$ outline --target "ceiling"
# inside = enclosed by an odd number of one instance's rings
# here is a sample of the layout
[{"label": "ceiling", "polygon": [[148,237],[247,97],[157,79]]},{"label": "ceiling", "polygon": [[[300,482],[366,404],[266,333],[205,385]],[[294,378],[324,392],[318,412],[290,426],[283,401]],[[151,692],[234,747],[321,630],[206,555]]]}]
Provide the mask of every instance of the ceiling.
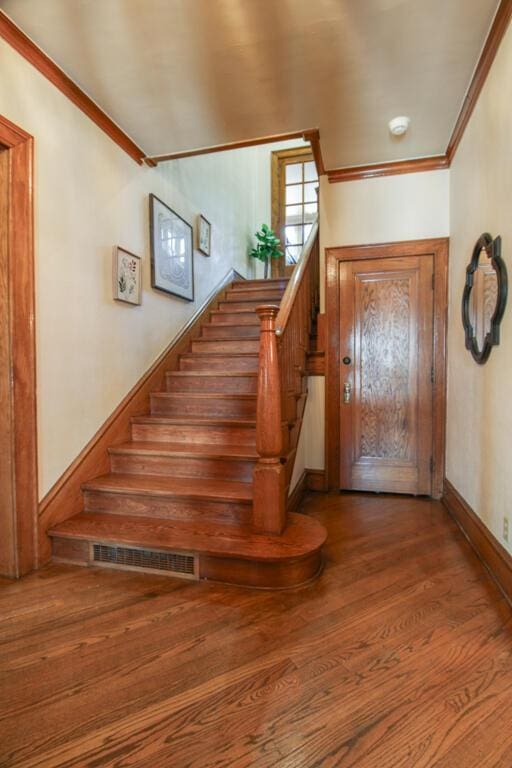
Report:
[{"label": "ceiling", "polygon": [[[250,0],[0,0],[0,7],[41,48],[149,155],[161,155],[300,130],[319,128],[324,162],[327,169],[443,154],[498,5],[496,0]],[[404,114],[411,117],[411,128],[404,138],[391,137],[386,126],[391,117]]]}]

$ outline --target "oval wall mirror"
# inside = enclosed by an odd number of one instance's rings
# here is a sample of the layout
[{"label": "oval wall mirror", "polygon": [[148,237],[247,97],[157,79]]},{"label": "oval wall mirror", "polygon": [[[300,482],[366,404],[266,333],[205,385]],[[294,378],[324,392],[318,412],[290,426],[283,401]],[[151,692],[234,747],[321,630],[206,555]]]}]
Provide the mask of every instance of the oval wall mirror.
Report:
[{"label": "oval wall mirror", "polygon": [[501,257],[501,237],[494,238],[488,233],[483,233],[475,244],[471,260],[466,270],[466,280],[462,303],[462,316],[465,333],[465,343],[477,363],[484,364],[489,357],[492,347],[499,344],[499,328],[507,300],[507,274],[506,267]]}]

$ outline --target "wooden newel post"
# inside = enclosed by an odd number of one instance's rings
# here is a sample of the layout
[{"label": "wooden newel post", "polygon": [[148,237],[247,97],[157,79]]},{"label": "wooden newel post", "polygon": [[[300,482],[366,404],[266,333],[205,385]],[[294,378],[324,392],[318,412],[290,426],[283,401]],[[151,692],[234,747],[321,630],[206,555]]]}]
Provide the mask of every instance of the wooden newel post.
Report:
[{"label": "wooden newel post", "polygon": [[282,438],[281,389],[275,322],[280,307],[272,305],[263,305],[255,309],[261,321],[258,380],[256,426],[256,447],[259,458],[254,471],[253,484],[253,525],[256,531],[277,534],[281,534],[286,525],[285,474],[281,460]]}]

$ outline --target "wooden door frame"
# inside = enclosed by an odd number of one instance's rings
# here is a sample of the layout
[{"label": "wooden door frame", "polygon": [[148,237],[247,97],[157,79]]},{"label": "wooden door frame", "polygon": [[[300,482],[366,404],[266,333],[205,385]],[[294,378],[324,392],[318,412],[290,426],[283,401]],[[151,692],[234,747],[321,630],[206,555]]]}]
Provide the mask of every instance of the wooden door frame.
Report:
[{"label": "wooden door frame", "polygon": [[442,495],[445,455],[446,405],[446,357],[448,262],[449,238],[437,238],[370,245],[347,246],[326,248],[326,345],[326,410],[325,433],[326,478],[327,489],[340,490],[340,424],[339,413],[341,393],[340,388],[340,351],[339,338],[340,316],[338,281],[338,265],[340,261],[349,261],[416,256],[433,256],[434,270],[433,362],[434,366],[433,405],[433,447],[432,497],[439,499]]},{"label": "wooden door frame", "polygon": [[0,459],[7,468],[3,481],[9,486],[2,490],[0,505],[2,528],[0,539],[0,560],[4,576],[19,577],[38,566],[37,531],[38,505],[35,325],[34,236],[33,227],[33,137],[0,115],[0,144],[7,153],[6,173],[8,194],[6,215],[7,225],[3,222],[5,236],[1,239],[0,259],[6,268],[3,292],[7,306],[6,321],[0,325],[0,357],[9,374],[4,379],[3,394],[6,400],[2,415],[5,421],[0,430]]}]

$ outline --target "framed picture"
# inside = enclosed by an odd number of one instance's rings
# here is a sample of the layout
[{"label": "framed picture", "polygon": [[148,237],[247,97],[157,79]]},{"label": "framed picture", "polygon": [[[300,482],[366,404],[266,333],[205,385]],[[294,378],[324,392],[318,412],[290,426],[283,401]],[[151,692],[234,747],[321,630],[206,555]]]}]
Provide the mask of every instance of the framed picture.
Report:
[{"label": "framed picture", "polygon": [[141,260],[140,257],[116,245],[113,250],[113,293],[114,299],[120,301],[134,305],[141,305],[142,287]]},{"label": "framed picture", "polygon": [[151,258],[151,273],[152,287],[156,289],[179,297],[189,301],[194,301],[193,250],[193,231],[192,226],[154,195],[150,193],[150,236]]},{"label": "framed picture", "polygon": [[211,256],[211,224],[201,213],[198,217],[198,250],[206,256]]}]

